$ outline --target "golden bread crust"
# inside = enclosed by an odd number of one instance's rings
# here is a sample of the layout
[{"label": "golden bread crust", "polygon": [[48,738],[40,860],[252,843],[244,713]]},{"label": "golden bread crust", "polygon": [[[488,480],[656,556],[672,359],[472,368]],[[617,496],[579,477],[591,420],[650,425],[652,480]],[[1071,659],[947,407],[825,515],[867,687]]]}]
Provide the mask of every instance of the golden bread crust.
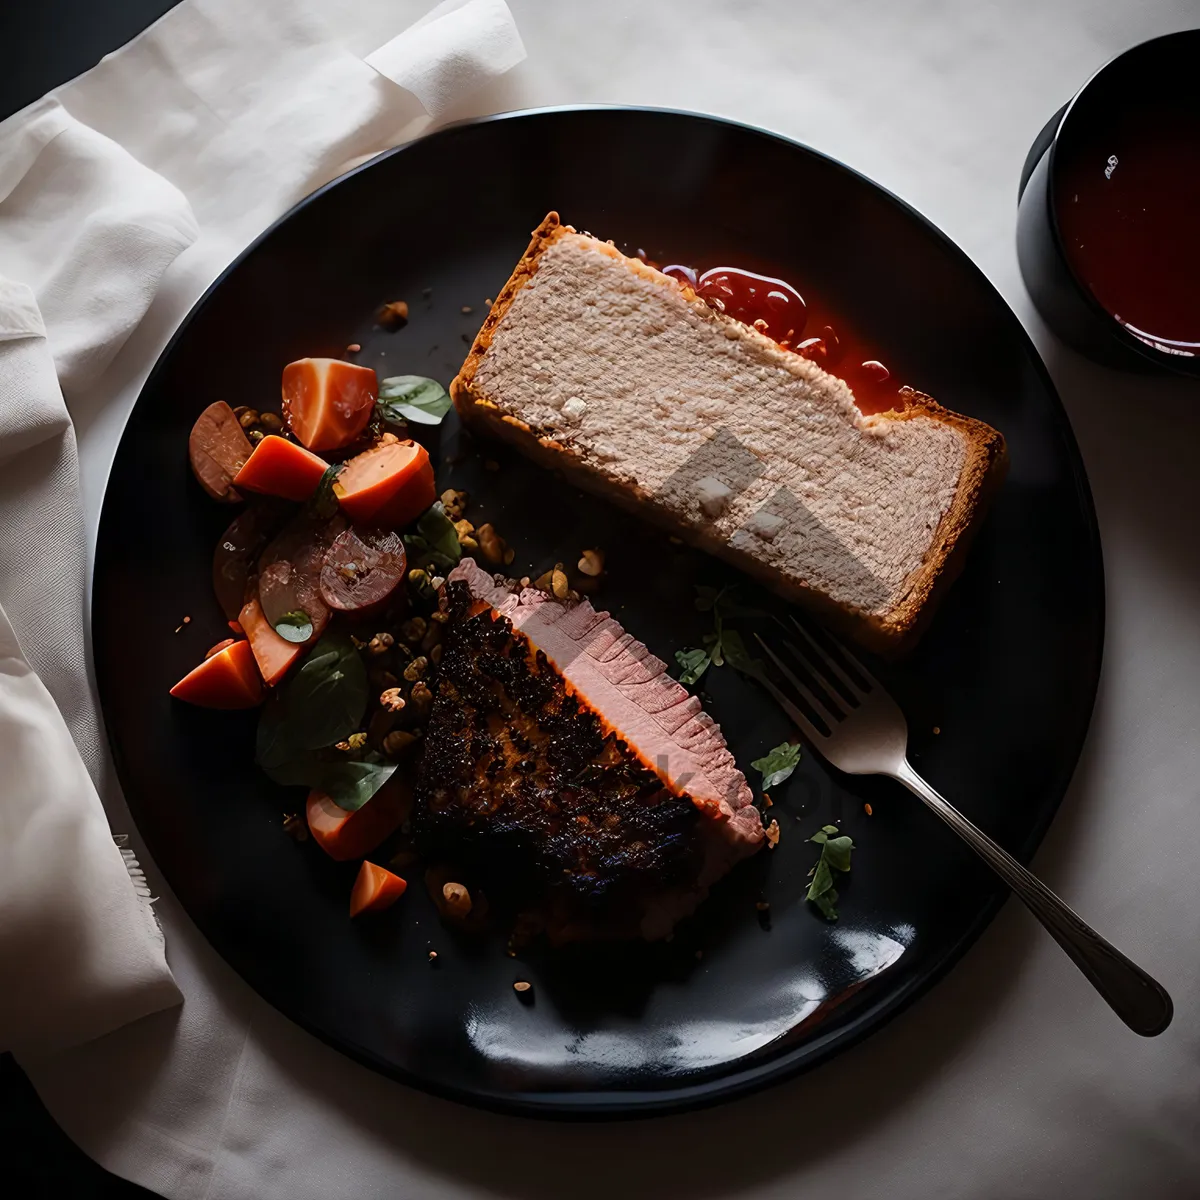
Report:
[{"label": "golden bread crust", "polygon": [[[910,650],[929,623],[940,597],[961,571],[968,545],[1007,469],[1007,450],[1003,435],[983,422],[948,410],[923,393],[904,388],[907,408],[868,417],[871,422],[932,418],[955,428],[962,434],[967,451],[952,502],[941,519],[928,552],[920,566],[906,580],[899,600],[884,614],[866,614],[830,599],[819,591],[786,578],[745,551],[681,519],[660,506],[644,503],[651,497],[642,487],[619,484],[567,445],[537,433],[521,420],[505,413],[473,388],[476,372],[517,293],[535,275],[542,252],[561,237],[577,232],[551,211],[534,231],[528,248],[495,301],[449,391],[463,420],[478,432],[512,443],[540,465],[565,472],[575,483],[758,578],[775,591],[810,610],[827,623],[869,649],[894,657]],[[653,273],[653,269],[600,242],[597,247],[625,261],[633,270]],[[763,336],[722,314],[719,319],[737,325],[752,340]]]}]

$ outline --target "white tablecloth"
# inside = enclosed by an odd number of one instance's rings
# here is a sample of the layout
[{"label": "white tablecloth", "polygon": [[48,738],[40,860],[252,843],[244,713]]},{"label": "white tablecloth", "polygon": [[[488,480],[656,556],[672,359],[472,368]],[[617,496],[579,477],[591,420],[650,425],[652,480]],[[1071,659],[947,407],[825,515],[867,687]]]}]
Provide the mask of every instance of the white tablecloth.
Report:
[{"label": "white tablecloth", "polygon": [[[651,1122],[563,1127],[486,1115],[413,1093],[348,1062],[288,1024],[232,977],[164,897],[170,963],[187,998],[183,1010],[151,1017],[63,1060],[28,1065],[41,1094],[72,1137],[105,1166],[173,1197],[241,1198],[575,1196],[991,1198],[1200,1196],[1200,647],[1200,568],[1194,509],[1200,501],[1200,383],[1109,374],[1063,349],[1042,329],[1019,280],[1013,241],[1017,179],[1028,144],[1046,119],[1103,60],[1132,43],[1198,22],[1197,2],[837,0],[729,4],[721,0],[616,0],[593,6],[510,0],[530,58],[471,102],[470,111],[577,102],[641,103],[713,111],[790,135],[849,162],[911,202],[957,241],[992,279],[1034,335],[1070,413],[1090,475],[1105,545],[1109,622],[1102,687],[1082,764],[1035,865],[1050,884],[1165,984],[1176,999],[1176,1021],[1163,1037],[1147,1042],[1126,1031],[1019,907],[1011,903],[946,981],[871,1039],[804,1078],[719,1109]],[[86,503],[93,530],[120,427],[162,330],[133,338],[112,369],[124,373],[118,401],[101,411],[76,411]],[[356,5],[324,0],[352,30]]]}]

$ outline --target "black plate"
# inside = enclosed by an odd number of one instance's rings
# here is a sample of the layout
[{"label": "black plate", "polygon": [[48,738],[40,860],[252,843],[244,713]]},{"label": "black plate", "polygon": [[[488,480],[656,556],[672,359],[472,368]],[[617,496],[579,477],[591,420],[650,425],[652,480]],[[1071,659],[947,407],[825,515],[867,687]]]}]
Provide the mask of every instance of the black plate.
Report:
[{"label": "black plate", "polygon": [[[251,764],[253,716],[208,713],[169,701],[166,688],[226,632],[208,583],[211,549],[230,512],[201,495],[186,466],[187,430],[209,401],[274,405],[284,362],[363,344],[358,359],[386,373],[453,375],[482,316],[546,210],[659,260],[766,267],[852,316],[899,377],[1004,431],[1013,469],[958,581],[914,659],[883,674],[908,713],[915,765],[1003,845],[1027,860],[1051,819],[1078,758],[1096,688],[1102,640],[1102,566],[1091,497],[1067,419],[1031,343],[996,291],[957,248],[895,197],[830,159],[773,135],[710,118],[660,111],[586,108],[518,114],[455,127],[375,160],[305,201],[254,244],[205,295],[166,350],[136,405],[117,454],[99,531],[93,617],[99,687],[121,780],[139,827],[172,889],[216,949],[270,1004],[354,1058],[421,1088],[488,1107],[541,1115],[610,1115],[674,1110],[736,1095],[819,1062],[878,1026],[948,969],[994,913],[1002,896],[984,867],[911,797],[886,781],[842,778],[812,754],[774,795],[783,840],[732,876],[669,944],[506,956],[502,938],[471,943],[440,926],[420,885],[385,916],[350,924],[345,911],[355,870],[285,836],[280,816],[303,798],[270,785]],[[465,486],[517,549],[516,571],[538,570],[595,543],[609,551],[606,604],[664,659],[700,638],[705,619],[691,607],[691,586],[727,573],[511,456],[461,445],[452,419],[433,441],[441,485]],[[725,669],[705,679],[710,705],[743,766],[790,732],[766,695]],[[834,819],[859,843],[837,924],[825,924],[801,899],[816,850],[804,838]],[[411,323],[393,335],[372,328],[375,306],[393,298],[411,303]],[[521,1003],[511,987],[520,977],[533,981],[533,1004]]]}]

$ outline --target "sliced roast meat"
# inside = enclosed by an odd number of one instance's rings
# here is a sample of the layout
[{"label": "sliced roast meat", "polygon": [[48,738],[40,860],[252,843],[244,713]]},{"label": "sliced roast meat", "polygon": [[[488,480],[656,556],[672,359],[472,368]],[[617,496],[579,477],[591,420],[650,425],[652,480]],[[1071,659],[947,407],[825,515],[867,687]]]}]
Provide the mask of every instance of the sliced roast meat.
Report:
[{"label": "sliced roast meat", "polygon": [[227,619],[236,620],[247,598],[255,571],[254,564],[270,540],[280,528],[286,516],[286,507],[269,500],[253,503],[240,513],[224,532],[214,552],[212,575],[215,595]]},{"label": "sliced roast meat", "polygon": [[501,583],[466,558],[449,575],[442,595],[445,635],[418,778],[414,830],[419,850],[433,861],[451,861],[471,871],[495,903],[518,907],[521,929],[543,928],[552,943],[618,937],[663,938],[702,901],[712,884],[766,843],[761,817],[718,727],[648,649],[587,601],[564,603],[534,589]]},{"label": "sliced roast meat", "polygon": [[215,500],[231,503],[240,501],[243,497],[232,485],[233,478],[249,458],[253,449],[236,415],[226,402],[215,402],[205,409],[195,423],[189,438],[189,456],[193,471],[202,488]]},{"label": "sliced roast meat", "polygon": [[339,535],[326,552],[320,575],[320,590],[325,603],[332,609],[363,615],[380,611],[390,602],[404,578],[406,567],[406,557],[402,539],[394,531],[377,529],[361,530],[350,526]]},{"label": "sliced roast meat", "polygon": [[311,597],[304,585],[304,579],[287,560],[280,560],[265,567],[260,573],[258,579],[258,596],[265,618],[275,628],[285,616],[302,611],[311,619],[316,615],[311,612]]},{"label": "sliced roast meat", "polygon": [[258,593],[264,614],[273,627],[285,614],[303,611],[313,626],[312,640],[319,638],[330,621],[330,611],[321,594],[320,573],[326,552],[346,527],[346,521],[339,515],[327,520],[314,520],[305,513],[292,520],[265,549],[258,562]]}]

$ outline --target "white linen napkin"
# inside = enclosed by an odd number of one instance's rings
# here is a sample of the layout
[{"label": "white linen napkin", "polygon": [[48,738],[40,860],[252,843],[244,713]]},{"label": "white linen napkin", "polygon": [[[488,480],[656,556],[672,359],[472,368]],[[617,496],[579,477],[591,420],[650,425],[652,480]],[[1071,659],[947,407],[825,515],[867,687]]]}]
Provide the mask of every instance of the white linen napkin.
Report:
[{"label": "white linen napkin", "polygon": [[[411,31],[391,38],[369,64],[338,41],[327,20],[301,3],[187,0],[118,55],[0,126],[0,763],[0,977],[17,982],[0,990],[0,1046],[33,1061],[179,1002],[143,872],[155,873],[135,843],[121,797],[106,787],[107,821],[95,788],[105,782],[106,759],[89,685],[84,633],[86,550],[73,419],[122,418],[165,339],[207,284],[242,247],[290,205],[355,162],[418,132],[436,114],[517,63],[525,53],[503,0],[441,4]],[[167,899],[164,909],[184,930],[169,942],[172,964],[186,968],[191,929]],[[417,14],[378,4],[376,17],[389,35]],[[136,328],[133,375],[117,358]],[[231,1076],[212,1079],[214,1102],[223,1106]],[[109,820],[125,845],[114,845]]]},{"label": "white linen napkin", "polygon": [[[1195,0],[1159,0],[1135,7],[1117,0],[1013,0],[1005,6],[863,0],[841,5],[729,4],[724,0],[618,0],[588,7],[511,0],[531,51],[527,65],[438,114],[462,116],[533,104],[640,103],[720,112],[809,142],[873,176],[927,213],[980,263],[1039,340],[1082,444],[1103,527],[1109,594],[1105,678],[1087,751],[1036,865],[1045,879],[1167,984],[1178,1004],[1172,1029],[1150,1043],[1127,1033],[1021,908],[1011,903],[947,979],[866,1042],[801,1078],[717,1109],[649,1122],[555,1126],[479,1112],[415,1092],[358,1066],[287,1022],[232,975],[164,891],[157,906],[184,1003],[57,1055],[21,1058],[42,1099],[69,1136],[106,1167],[174,1200],[328,1200],[348,1196],[460,1200],[661,1195],[758,1200],[829,1194],[864,1200],[1040,1200],[1056,1194],[1093,1200],[1195,1200],[1200,1172],[1195,1083],[1200,1073],[1200,883],[1192,850],[1200,836],[1199,564],[1193,525],[1200,414],[1193,385],[1102,372],[1060,349],[1040,326],[1020,283],[1013,246],[1014,184],[1030,139],[1075,86],[1111,54],[1146,37],[1195,24]],[[220,236],[256,198],[241,180],[258,179],[277,203],[320,180],[313,174],[275,179],[241,174],[238,140],[252,153],[259,130],[251,115],[221,147],[188,140],[197,169],[152,136],[161,125],[183,138],[222,76],[222,36],[234,43],[240,17],[205,6],[211,29],[168,20],[58,95],[65,108],[174,183],[190,200],[203,232],[166,272],[150,309],[103,376],[67,397],[80,439],[85,511],[94,522],[120,426],[164,340],[238,238]],[[426,0],[303,0],[327,13],[326,47],[361,61],[390,40]],[[263,60],[308,49],[288,4],[259,0],[279,16],[260,44]],[[229,166],[204,205],[194,176]],[[118,795],[104,796],[113,827],[127,829]],[[266,203],[245,237],[271,219]],[[341,100],[356,121],[361,95]],[[801,196],[795,232],[805,233]]]},{"label": "white linen napkin", "polygon": [[50,102],[41,104],[0,143],[0,269],[24,282],[0,276],[0,763],[0,976],[14,983],[0,990],[0,1048],[34,1052],[75,1044],[181,1000],[164,958],[163,938],[150,908],[134,849],[124,857],[112,839],[95,786],[102,779],[103,757],[98,719],[88,684],[84,639],[86,550],[75,435],[60,388],[78,387],[103,370],[147,310],[163,272],[198,232],[183,195],[116,145]]}]

